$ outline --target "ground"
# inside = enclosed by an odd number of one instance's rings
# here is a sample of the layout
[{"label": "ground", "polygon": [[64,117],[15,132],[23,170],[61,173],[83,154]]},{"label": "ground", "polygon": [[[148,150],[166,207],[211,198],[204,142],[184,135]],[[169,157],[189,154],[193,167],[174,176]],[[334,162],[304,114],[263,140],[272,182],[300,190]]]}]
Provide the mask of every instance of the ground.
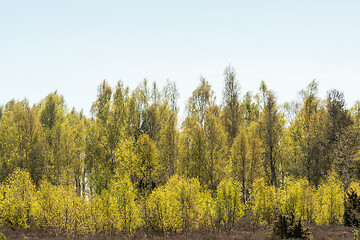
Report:
[{"label": "ground", "polygon": [[[109,240],[122,239],[142,240],[151,239],[160,240],[167,239],[171,240],[194,239],[204,240],[227,239],[252,240],[269,239],[271,228],[271,226],[262,226],[254,230],[252,224],[248,221],[239,221],[231,230],[224,229],[220,231],[194,231],[186,233],[176,234],[165,234],[142,231],[130,234],[103,235],[99,234],[91,236],[74,236],[56,235],[49,230],[31,228],[14,230],[1,228],[0,231],[9,239],[39,239],[43,240],[48,239],[56,239],[54,240],[67,239],[92,240],[99,239]],[[331,239],[342,240],[354,239],[353,228],[340,225],[317,226],[313,225],[307,225],[311,232],[310,239],[317,240],[327,240]]]}]

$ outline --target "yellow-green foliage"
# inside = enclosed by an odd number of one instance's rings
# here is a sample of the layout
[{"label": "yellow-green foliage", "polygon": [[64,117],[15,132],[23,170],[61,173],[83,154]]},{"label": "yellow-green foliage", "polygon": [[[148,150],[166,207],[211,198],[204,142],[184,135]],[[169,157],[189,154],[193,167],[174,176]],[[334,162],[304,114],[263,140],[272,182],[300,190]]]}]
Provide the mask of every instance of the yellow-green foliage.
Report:
[{"label": "yellow-green foliage", "polygon": [[181,217],[179,213],[180,209],[179,203],[176,198],[176,193],[174,190],[170,191],[164,187],[159,187],[151,194],[146,205],[146,221],[147,227],[151,228],[155,230],[166,231],[182,231],[181,225],[182,225]]},{"label": "yellow-green foliage", "polygon": [[57,227],[53,225],[55,217],[58,215],[58,210],[57,201],[61,200],[57,199],[55,193],[55,186],[45,180],[40,183],[39,191],[38,189],[37,194],[37,200],[34,205],[34,214],[36,222],[39,227]]},{"label": "yellow-green foliage", "polygon": [[89,216],[86,211],[87,207],[87,204],[85,200],[77,195],[75,188],[71,187],[60,187],[58,196],[64,198],[60,203],[61,221],[60,223],[63,228],[69,234],[77,233],[84,234],[88,233],[90,229],[88,222]]},{"label": "yellow-green foliage", "polygon": [[158,152],[154,141],[146,134],[141,134],[136,144],[135,153],[136,151],[136,157],[138,158],[139,168],[137,179],[139,183],[138,188],[144,192],[150,192],[154,186],[156,186],[160,177],[159,175],[159,171]]},{"label": "yellow-green foliage", "polygon": [[112,183],[111,188],[111,194],[114,206],[114,210],[113,214],[114,224],[115,228],[120,231],[126,231],[131,232],[135,230],[139,226],[141,222],[140,215],[140,210],[137,203],[135,201],[136,196],[136,192],[131,182],[129,177],[122,178],[124,179],[119,178]]},{"label": "yellow-green foliage", "polygon": [[90,209],[89,209],[91,217],[91,221],[94,227],[94,231],[97,233],[111,233],[115,228],[113,224],[114,222],[114,218],[113,220],[115,210],[114,201],[113,197],[111,195],[108,190],[104,190],[99,194],[94,194],[90,196],[89,201],[90,205]]},{"label": "yellow-green foliage", "polygon": [[[211,85],[202,76],[199,84],[188,101],[183,122],[178,124],[178,95],[175,84],[169,82],[161,93],[155,82],[151,88],[145,80],[133,91],[119,82],[114,90],[105,80],[99,87],[96,101],[92,105],[90,118],[80,112],[68,111],[63,97],[55,91],[31,108],[28,100],[18,101],[12,100],[0,107],[0,226],[9,228],[30,227],[44,228],[72,236],[80,234],[115,234],[119,232],[130,234],[140,228],[166,232],[179,232],[202,228],[230,227],[247,212],[252,216],[255,224],[271,223],[280,214],[291,215],[308,223],[328,224],[342,221],[344,210],[344,192],[342,184],[347,187],[351,181],[350,188],[360,195],[359,173],[359,164],[360,102],[352,109],[346,109],[343,94],[336,90],[329,91],[325,101],[317,97],[318,83],[314,80],[300,93],[298,101],[284,104],[283,112],[278,106],[274,93],[262,82],[258,93],[247,93],[240,99],[234,70],[229,67],[226,71],[223,105],[217,105]],[[333,168],[339,175],[326,175]],[[357,216],[350,205],[348,214]],[[284,114],[289,122],[284,122]]]},{"label": "yellow-green foliage", "polygon": [[276,194],[276,190],[274,186],[270,186],[266,184],[264,179],[261,178],[254,181],[253,187],[252,191],[251,204],[253,219],[256,224],[265,224],[271,220],[274,219],[275,215],[279,212],[279,204],[278,195]]},{"label": "yellow-green foliage", "polygon": [[239,182],[234,180],[222,180],[218,186],[217,190],[216,205],[216,219],[221,225],[228,226],[232,224],[237,220],[241,218],[244,214],[244,210],[245,206],[242,202],[241,195],[241,187]]},{"label": "yellow-green foliage", "polygon": [[306,182],[306,186],[302,186],[304,187],[303,191],[303,195],[301,197],[302,201],[301,202],[300,209],[301,215],[304,220],[309,222],[313,222],[315,217],[315,192],[313,188],[307,183]]},{"label": "yellow-green foliage", "polygon": [[29,227],[30,223],[32,204],[34,200],[35,192],[35,188],[27,171],[17,169],[11,174],[1,187],[0,206],[0,216],[2,224],[5,226],[13,228],[24,227]]},{"label": "yellow-green foliage", "polygon": [[350,189],[354,190],[354,191],[359,197],[360,193],[360,183],[357,179],[357,181],[352,181],[349,186],[348,191],[352,190]]},{"label": "yellow-green foliage", "polygon": [[88,203],[89,207],[88,211],[90,216],[90,222],[91,230],[97,233],[113,233],[117,231],[123,231],[132,232],[140,226],[141,222],[139,206],[135,200],[136,198],[136,192],[129,178],[127,177],[121,178],[119,177],[112,181],[109,190],[104,190],[99,194],[94,194],[89,197]]},{"label": "yellow-green foliage", "polygon": [[57,232],[64,232],[68,234],[73,234],[77,233],[84,234],[91,232],[91,227],[89,223],[90,216],[87,210],[88,206],[88,203],[77,195],[73,187],[55,186],[46,181],[42,181],[37,194],[37,200],[34,209],[34,213],[37,224],[40,227],[48,227],[52,228]]},{"label": "yellow-green foliage", "polygon": [[198,227],[206,228],[204,229],[214,228],[215,210],[215,202],[212,197],[210,191],[206,190],[203,189],[201,193],[199,194],[198,199],[197,218]]},{"label": "yellow-green foliage", "polygon": [[151,229],[167,232],[178,232],[190,229],[195,229],[201,226],[204,227],[208,227],[212,224],[213,214],[213,204],[210,193],[207,191],[202,191],[199,181],[195,179],[183,179],[176,175],[169,180],[165,186],[157,188],[150,196],[147,202],[146,211],[146,223]]},{"label": "yellow-green foliage", "polygon": [[342,222],[344,211],[344,190],[342,185],[340,181],[337,177],[335,173],[331,173],[327,178],[326,182],[323,182],[318,188],[316,194],[316,224],[326,224],[338,222]]},{"label": "yellow-green foliage", "polygon": [[281,205],[283,214],[288,215],[294,214],[296,218],[301,218],[306,221],[309,222],[313,221],[314,215],[314,209],[315,199],[314,192],[308,181],[305,179],[295,180],[286,182],[284,190],[282,192]]}]

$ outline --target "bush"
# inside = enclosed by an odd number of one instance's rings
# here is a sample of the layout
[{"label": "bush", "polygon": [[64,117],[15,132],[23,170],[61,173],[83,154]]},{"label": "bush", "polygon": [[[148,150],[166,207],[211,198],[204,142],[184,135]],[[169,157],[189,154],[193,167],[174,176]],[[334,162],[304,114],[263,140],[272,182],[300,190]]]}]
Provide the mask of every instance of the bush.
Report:
[{"label": "bush", "polygon": [[230,226],[235,223],[235,221],[241,218],[244,214],[244,210],[245,206],[242,202],[241,195],[241,187],[239,182],[227,180],[224,180],[219,183],[217,190],[216,205],[216,219],[219,224],[223,226]]},{"label": "bush", "polygon": [[135,201],[136,196],[136,192],[131,182],[129,177],[124,177],[122,178],[118,178],[112,182],[111,187],[111,194],[114,206],[114,224],[115,228],[119,231],[133,232],[137,228],[140,226],[140,210],[138,206]]},{"label": "bush", "polygon": [[327,178],[326,182],[322,183],[318,188],[316,194],[316,224],[332,224],[338,222],[342,222],[344,213],[344,191],[341,183],[336,176],[335,173],[331,173]]},{"label": "bush", "polygon": [[29,173],[26,171],[17,169],[8,178],[5,183],[1,187],[2,198],[0,201],[0,218],[4,226],[14,229],[21,227],[25,227],[26,228],[30,226],[31,218],[32,205],[34,201],[35,195],[35,187],[32,182]]},{"label": "bush", "polygon": [[312,188],[306,179],[298,179],[300,180],[289,181],[285,184],[285,188],[282,194],[281,205],[283,214],[288,215],[294,214],[296,218],[300,218],[300,217],[304,220],[311,223],[314,219],[314,211],[315,199],[314,192]]},{"label": "bush", "polygon": [[114,200],[108,190],[102,190],[101,194],[94,194],[89,197],[89,210],[91,218],[91,226],[93,226],[93,231],[97,233],[111,233],[115,230],[114,221],[114,217],[113,213],[115,212]]},{"label": "bush", "polygon": [[200,227],[208,227],[212,225],[213,213],[213,204],[211,196],[209,192],[202,189],[198,180],[194,179],[183,179],[176,175],[169,180],[165,186],[160,187],[153,191],[146,203],[145,212],[145,222],[147,227],[155,231],[168,232],[177,232],[186,231],[192,229],[196,229]]},{"label": "bush", "polygon": [[58,214],[57,209],[58,211],[58,207],[56,201],[57,201],[61,200],[56,198],[55,190],[55,186],[52,185],[52,184],[45,180],[43,180],[40,184],[39,189],[37,192],[37,197],[36,202],[34,205],[34,217],[36,221],[36,224],[40,227],[56,227],[54,223],[55,222],[55,218]]},{"label": "bush", "polygon": [[283,215],[280,214],[277,221],[273,224],[272,234],[274,238],[275,236],[288,239],[288,238],[309,239],[308,236],[309,234],[308,229],[304,229],[302,226],[300,217],[298,221],[295,221],[295,217],[293,213],[289,216]]},{"label": "bush", "polygon": [[360,213],[360,196],[352,189],[346,193],[345,207],[344,216],[344,225],[358,228],[359,227]]},{"label": "bush", "polygon": [[37,200],[34,206],[34,217],[38,226],[41,227],[48,227],[54,229],[56,233],[62,232],[69,235],[78,234],[86,234],[91,232],[89,222],[90,216],[87,210],[88,204],[86,201],[77,195],[73,187],[55,186],[46,181],[42,181],[37,194]]},{"label": "bush", "polygon": [[173,231],[177,232],[182,230],[182,222],[180,208],[180,203],[177,198],[176,194],[176,190],[166,189],[163,187],[159,187],[152,193],[147,201],[146,208],[146,214],[145,219],[147,227],[151,229],[156,231],[169,232]]},{"label": "bush", "polygon": [[266,184],[263,178],[255,180],[253,187],[251,198],[251,207],[253,219],[255,225],[262,224],[266,224],[270,221],[274,219],[279,212],[279,202],[275,187],[266,185]]}]

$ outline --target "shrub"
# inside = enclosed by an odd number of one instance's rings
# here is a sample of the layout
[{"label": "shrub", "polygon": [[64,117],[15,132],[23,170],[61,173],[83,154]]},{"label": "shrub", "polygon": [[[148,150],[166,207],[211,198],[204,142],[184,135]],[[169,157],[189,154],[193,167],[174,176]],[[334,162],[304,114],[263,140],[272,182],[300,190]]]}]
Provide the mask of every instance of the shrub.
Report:
[{"label": "shrub", "polygon": [[160,187],[153,191],[146,203],[145,220],[147,227],[155,231],[170,232],[177,232],[186,231],[190,229],[196,229],[200,227],[206,227],[211,226],[213,217],[213,204],[210,193],[207,191],[202,190],[199,181],[195,179],[183,179],[176,175],[167,182],[165,186]]},{"label": "shrub", "polygon": [[119,178],[112,182],[111,187],[111,194],[114,206],[114,224],[115,228],[119,231],[133,232],[137,228],[139,227],[140,223],[140,210],[138,206],[135,201],[136,196],[136,192],[131,182],[129,177],[125,177]]},{"label": "shrub", "polygon": [[316,194],[316,224],[330,224],[338,222],[342,222],[344,213],[344,191],[341,183],[336,176],[335,173],[331,173],[327,178],[326,182],[323,182],[318,188]]},{"label": "shrub", "polygon": [[0,201],[0,218],[4,226],[14,229],[21,227],[25,227],[25,228],[30,226],[32,205],[34,201],[35,193],[35,187],[32,182],[29,173],[26,171],[17,169],[10,175],[6,181],[1,187],[1,192],[2,198]]},{"label": "shrub", "polygon": [[164,189],[166,187],[159,187],[151,194],[147,202],[146,207],[146,219],[147,227],[153,230],[158,231],[166,232],[175,231],[182,231],[182,222],[180,208],[180,203],[177,198],[175,190]]},{"label": "shrub", "polygon": [[92,194],[89,198],[89,210],[91,218],[91,225],[94,232],[99,233],[111,233],[115,231],[114,220],[114,215],[115,209],[113,197],[111,195],[108,190],[102,190],[101,194]]},{"label": "shrub", "polygon": [[77,195],[74,188],[69,186],[68,187],[62,186],[55,186],[46,181],[42,181],[37,194],[37,200],[34,209],[34,217],[38,226],[41,227],[48,227],[54,229],[56,233],[62,232],[69,235],[78,234],[86,234],[91,232],[89,222],[90,217],[87,211],[88,205],[86,201]]},{"label": "shrub", "polygon": [[253,219],[255,225],[261,224],[265,224],[274,219],[275,215],[279,212],[279,204],[278,197],[276,194],[276,190],[274,186],[267,186],[263,178],[255,180],[253,187],[251,198],[251,207]]},{"label": "shrub", "polygon": [[346,194],[345,206],[344,217],[344,225],[346,226],[359,227],[360,213],[360,196],[352,189],[350,189]]},{"label": "shrub", "polygon": [[34,217],[36,221],[36,224],[40,227],[56,227],[54,223],[56,219],[55,219],[58,214],[58,209],[57,202],[61,199],[57,199],[56,196],[55,192],[56,192],[55,188],[52,184],[45,180],[43,180],[40,184],[39,189],[37,192],[37,197],[36,201],[34,205]]},{"label": "shrub", "polygon": [[241,218],[244,214],[244,210],[245,206],[242,202],[241,195],[241,187],[239,182],[235,181],[226,180],[222,180],[218,186],[217,190],[216,205],[216,219],[219,224],[225,226],[231,226],[237,220]]},{"label": "shrub", "polygon": [[301,217],[297,222],[295,219],[294,213],[289,216],[283,215],[280,214],[277,221],[276,220],[273,226],[272,233],[273,237],[276,237],[275,236],[288,239],[289,238],[306,239],[310,239],[308,237],[309,234],[308,229],[304,229],[302,226],[301,221]]},{"label": "shrub", "polygon": [[347,226],[357,227],[357,229],[360,225],[359,223],[360,219],[360,186],[359,181],[354,181],[352,182],[351,182],[347,192],[346,193],[345,201],[344,206],[345,206],[344,217],[344,225]]},{"label": "shrub", "polygon": [[294,214],[296,218],[301,218],[308,222],[312,222],[314,218],[314,209],[315,201],[314,192],[312,188],[306,179],[298,179],[300,180],[289,181],[285,184],[285,188],[282,194],[281,202],[281,206],[283,214],[288,215]]}]

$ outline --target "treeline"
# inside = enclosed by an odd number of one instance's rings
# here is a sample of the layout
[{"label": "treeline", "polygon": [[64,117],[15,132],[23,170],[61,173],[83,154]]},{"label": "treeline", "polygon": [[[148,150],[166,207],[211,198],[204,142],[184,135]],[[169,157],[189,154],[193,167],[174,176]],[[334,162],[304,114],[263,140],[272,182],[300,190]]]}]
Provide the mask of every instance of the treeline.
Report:
[{"label": "treeline", "polygon": [[[100,194],[92,193],[85,197],[79,196],[76,192],[74,187],[69,185],[54,185],[46,180],[41,180],[38,186],[34,185],[28,172],[24,170],[15,170],[8,179],[1,185],[0,218],[2,226],[14,229],[21,227],[34,227],[52,229],[57,234],[96,234],[100,233],[113,234],[120,232],[133,232],[140,229],[145,229],[156,232],[180,232],[199,229],[205,230],[226,229],[231,229],[237,221],[246,215],[250,215],[255,229],[261,224],[272,223],[280,214],[291,215],[308,223],[323,224],[341,223],[344,215],[344,190],[341,183],[334,174],[329,175],[327,179],[317,187],[312,187],[306,179],[290,180],[281,188],[266,184],[263,177],[254,181],[250,195],[252,199],[244,203],[240,182],[232,179],[224,179],[218,185],[216,191],[212,191],[201,185],[198,179],[182,177],[176,174],[171,177],[165,185],[157,187],[147,195],[139,195],[139,190],[135,188],[129,177],[114,177],[111,181],[108,189],[104,189]],[[350,208],[348,220],[357,220],[351,215],[359,212]],[[354,183],[353,187],[359,195],[359,184]]]},{"label": "treeline", "polygon": [[228,227],[245,215],[251,216],[255,225],[273,221],[278,214],[292,214],[306,221],[321,224],[343,222],[345,192],[351,188],[360,193],[359,183],[360,169],[359,160],[360,102],[350,109],[346,108],[343,94],[337,90],[329,90],[325,100],[318,97],[318,83],[314,80],[304,90],[300,91],[297,100],[278,106],[274,93],[262,81],[258,93],[248,92],[242,95],[235,71],[232,67],[227,67],[224,72],[225,82],[221,104],[217,103],[211,86],[203,77],[187,103],[185,121],[178,123],[178,94],[175,83],[168,82],[161,91],[155,82],[150,86],[145,79],[136,89],[131,90],[120,82],[113,88],[104,80],[98,88],[97,100],[92,105],[90,118],[74,110],[69,111],[62,96],[56,92],[50,94],[40,102],[31,107],[26,100],[20,101],[12,100],[0,109],[0,223],[11,228],[33,226],[52,228],[56,231],[70,233],[91,233],[125,231],[131,232],[142,228],[167,232],[185,231],[190,229]]}]

